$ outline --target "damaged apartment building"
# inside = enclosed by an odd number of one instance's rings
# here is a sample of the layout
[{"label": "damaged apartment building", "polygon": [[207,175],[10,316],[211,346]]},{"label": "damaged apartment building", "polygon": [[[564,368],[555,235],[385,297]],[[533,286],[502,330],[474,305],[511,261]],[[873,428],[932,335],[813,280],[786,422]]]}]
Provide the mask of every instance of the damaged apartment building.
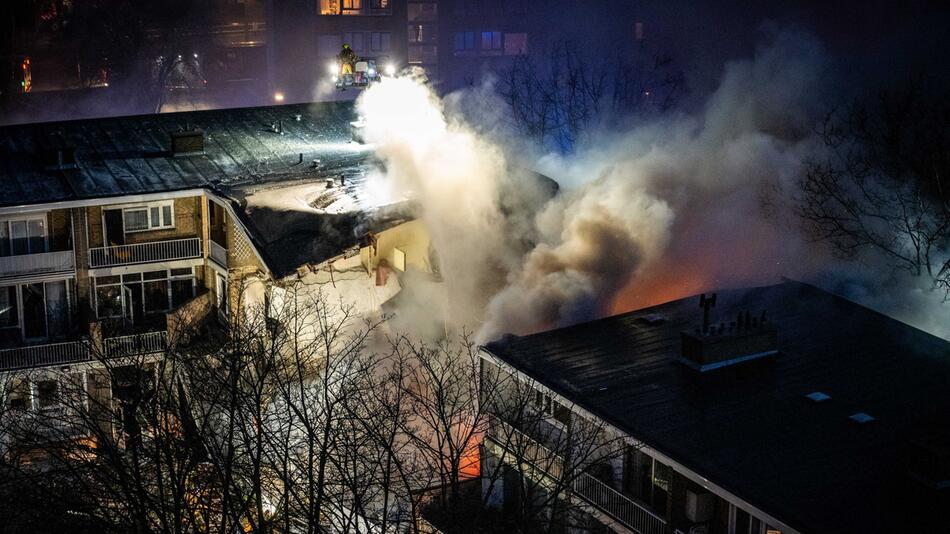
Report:
[{"label": "damaged apartment building", "polygon": [[69,368],[81,374],[101,358],[153,354],[157,357],[177,342],[183,324],[228,324],[256,306],[263,310],[286,297],[282,289],[306,277],[331,296],[358,301],[359,313],[372,313],[399,291],[399,277],[406,271],[431,272],[428,235],[403,202],[379,206],[365,189],[365,176],[376,164],[370,149],[351,140],[352,104],[316,104],[127,117],[0,127],[0,372],[27,374],[31,383],[18,385],[20,408],[40,409],[56,401],[56,384],[43,383],[43,371]]}]

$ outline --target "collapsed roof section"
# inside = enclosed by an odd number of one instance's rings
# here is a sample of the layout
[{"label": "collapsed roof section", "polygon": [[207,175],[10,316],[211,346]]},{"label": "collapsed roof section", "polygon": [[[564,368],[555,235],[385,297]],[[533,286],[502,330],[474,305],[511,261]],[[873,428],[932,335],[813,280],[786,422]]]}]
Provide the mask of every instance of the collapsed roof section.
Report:
[{"label": "collapsed roof section", "polygon": [[[339,102],[177,113],[10,126],[0,128],[0,207],[15,211],[17,207],[205,189],[229,200],[275,279],[292,274],[299,265],[320,263],[360,244],[367,231],[379,231],[412,218],[407,203],[382,201],[367,193],[366,176],[379,167],[370,148],[351,141],[350,123],[356,117],[352,103]],[[189,143],[190,150],[173,150],[173,136],[201,136],[201,143]],[[70,165],[48,165],[50,145],[66,152]]]}]

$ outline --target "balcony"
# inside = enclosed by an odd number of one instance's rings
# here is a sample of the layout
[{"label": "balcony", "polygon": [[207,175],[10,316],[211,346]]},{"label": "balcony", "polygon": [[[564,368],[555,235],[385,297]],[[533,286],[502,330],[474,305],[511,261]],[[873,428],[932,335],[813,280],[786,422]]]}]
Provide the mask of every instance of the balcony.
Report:
[{"label": "balcony", "polygon": [[[603,513],[639,534],[669,534],[670,530],[665,520],[653,513],[645,507],[585,471],[576,474],[570,482],[573,493]],[[506,451],[533,465],[538,471],[555,478],[560,478],[564,463],[559,456],[531,437],[503,421],[493,418],[489,432],[489,438]]]},{"label": "balcony", "polygon": [[227,249],[220,245],[212,239],[209,239],[209,254],[212,260],[224,269],[228,269],[227,254]]},{"label": "balcony", "polygon": [[[87,362],[92,360],[92,351],[88,340],[26,346],[0,350],[0,371],[10,371]],[[104,340],[105,358],[114,358],[163,353],[167,347],[167,331],[152,332],[108,338]]]},{"label": "balcony", "polygon": [[104,349],[107,357],[112,358],[151,354],[164,352],[167,346],[167,330],[137,334],[108,338],[104,339]]},{"label": "balcony", "polygon": [[74,363],[90,360],[90,353],[87,341],[73,341],[68,342],[19,347],[0,350],[0,369],[5,371]]},{"label": "balcony", "polygon": [[104,247],[97,247],[89,249],[89,260],[91,268],[107,267],[175,260],[198,258],[202,255],[201,238],[190,238],[133,244]]},{"label": "balcony", "polygon": [[74,271],[75,266],[74,252],[71,250],[0,257],[0,278],[9,278],[26,275]]}]

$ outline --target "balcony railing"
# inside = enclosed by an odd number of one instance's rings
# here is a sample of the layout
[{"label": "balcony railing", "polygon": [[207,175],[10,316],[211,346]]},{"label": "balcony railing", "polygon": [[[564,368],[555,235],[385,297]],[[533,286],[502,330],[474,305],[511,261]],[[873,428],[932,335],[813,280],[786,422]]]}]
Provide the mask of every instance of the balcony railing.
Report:
[{"label": "balcony railing", "polygon": [[[8,371],[85,362],[92,360],[92,354],[88,340],[26,346],[0,350],[0,371]],[[113,358],[160,353],[164,352],[167,346],[167,331],[152,332],[104,339],[105,357]]]},{"label": "balcony railing", "polygon": [[201,256],[201,239],[196,237],[182,239],[103,247],[90,248],[89,254],[90,266],[94,268],[184,259],[197,258]]},{"label": "balcony railing", "polygon": [[109,338],[106,338],[104,342],[106,355],[111,358],[118,357],[123,357],[164,352],[167,346],[167,330]]},{"label": "balcony railing", "polygon": [[0,257],[0,278],[5,278],[22,275],[70,271],[75,269],[74,254],[73,250],[62,251],[20,255]]},{"label": "balcony railing", "polygon": [[13,370],[73,363],[85,361],[91,358],[87,341],[73,341],[68,342],[20,347],[0,350],[0,370]]},{"label": "balcony railing", "polygon": [[[581,472],[572,477],[571,486],[573,493],[614,519],[640,534],[669,534],[670,531],[665,520],[610,486],[587,473]],[[521,459],[530,463],[549,476],[560,478],[560,470],[565,465],[559,456],[531,437],[503,421],[493,418],[489,435],[496,443]],[[555,467],[558,473],[551,473],[551,466]]]},{"label": "balcony railing", "polygon": [[228,266],[227,257],[227,249],[217,243],[213,240],[209,239],[209,252],[211,259],[226,270]]}]

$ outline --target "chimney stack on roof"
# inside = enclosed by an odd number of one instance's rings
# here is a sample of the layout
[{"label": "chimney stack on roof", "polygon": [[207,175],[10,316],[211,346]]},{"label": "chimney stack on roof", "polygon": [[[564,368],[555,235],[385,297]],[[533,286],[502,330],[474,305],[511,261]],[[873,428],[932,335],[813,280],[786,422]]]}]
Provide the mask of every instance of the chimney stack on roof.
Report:
[{"label": "chimney stack on roof", "polygon": [[777,354],[777,329],[767,320],[765,311],[758,317],[753,317],[750,311],[739,312],[735,321],[726,325],[723,321],[717,326],[710,327],[709,309],[715,306],[716,298],[715,293],[712,297],[700,296],[700,305],[703,309],[703,325],[694,332],[685,331],[681,332],[682,349],[681,361],[697,371],[704,372]]}]

